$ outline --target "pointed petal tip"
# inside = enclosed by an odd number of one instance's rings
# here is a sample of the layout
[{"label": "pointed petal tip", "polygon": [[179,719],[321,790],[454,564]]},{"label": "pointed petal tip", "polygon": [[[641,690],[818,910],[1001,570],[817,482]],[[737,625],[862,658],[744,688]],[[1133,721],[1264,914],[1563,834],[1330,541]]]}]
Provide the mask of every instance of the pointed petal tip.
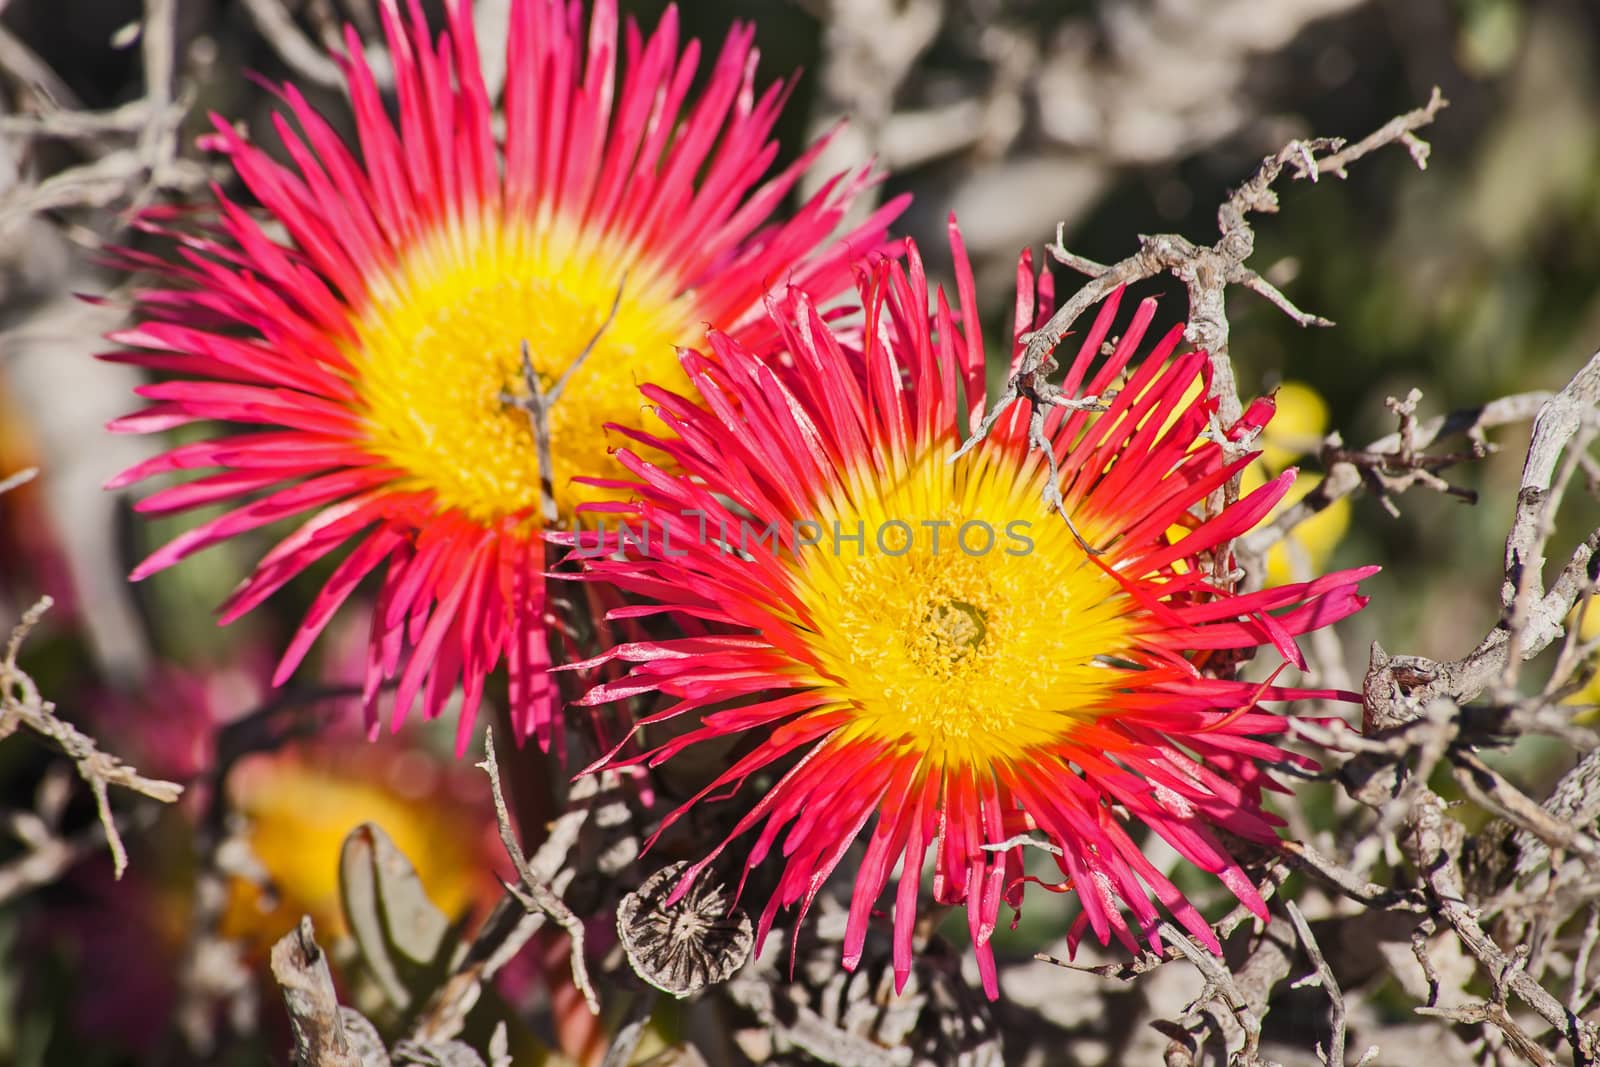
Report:
[{"label": "pointed petal tip", "polygon": [[153,553],[129,572],[128,578],[129,582],[140,582],[172,565],[175,561],[166,557],[166,546]]},{"label": "pointed petal tip", "polygon": [[911,968],[908,966],[903,966],[896,964],[894,968],[894,990],[897,997],[903,994],[906,985],[909,978]]},{"label": "pointed petal tip", "polygon": [[276,688],[281,688],[291,679],[300,662],[300,658],[295,656],[292,660],[287,654],[275,667],[271,679],[271,687]]}]

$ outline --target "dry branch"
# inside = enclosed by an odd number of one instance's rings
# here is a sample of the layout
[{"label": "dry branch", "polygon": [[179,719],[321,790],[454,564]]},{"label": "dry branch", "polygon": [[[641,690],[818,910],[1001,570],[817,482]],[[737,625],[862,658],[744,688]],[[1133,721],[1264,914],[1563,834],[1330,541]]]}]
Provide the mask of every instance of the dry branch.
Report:
[{"label": "dry branch", "polygon": [[[1185,340],[1209,354],[1212,373],[1211,396],[1218,400],[1217,417],[1224,426],[1234,424],[1243,412],[1228,350],[1229,326],[1224,302],[1228,286],[1239,285],[1264,296],[1302,325],[1330,325],[1329,321],[1303,312],[1245,263],[1254,252],[1255,237],[1248,216],[1278,211],[1278,200],[1272,186],[1287,165],[1296,168],[1295,177],[1316,180],[1323,165],[1332,160],[1342,177],[1346,165],[1386,143],[1404,141],[1422,166],[1426,153],[1419,155],[1414,130],[1430,123],[1446,102],[1436,87],[1427,104],[1392,121],[1345,152],[1339,139],[1296,140],[1263,161],[1255,175],[1236,190],[1218,209],[1219,240],[1212,246],[1198,245],[1175,233],[1141,237],[1139,251],[1109,267],[1074,254],[1065,249],[1060,226],[1051,253],[1058,260],[1091,279],[1057,309],[1046,323],[1028,337],[1021,361],[977,429],[951,458],[951,463],[981,442],[1012,404],[1026,399],[1031,405],[1028,434],[1029,446],[1042,454],[1055,474],[1054,450],[1044,434],[1044,416],[1051,406],[1087,398],[1066,397],[1050,379],[1057,366],[1053,353],[1079,317],[1118,288],[1165,273],[1175,275],[1187,288],[1189,309]],[[1045,482],[1044,499],[1051,510],[1062,510],[1058,476]],[[1213,508],[1237,494],[1237,478],[1213,499]],[[1215,554],[1221,568],[1226,551]],[[1319,163],[1317,152],[1331,152]]]},{"label": "dry branch", "polygon": [[541,914],[561,926],[571,939],[571,967],[574,982],[592,1013],[599,1014],[599,1002],[589,978],[584,953],[584,930],[582,922],[530,865],[517,839],[502,789],[492,728],[485,733],[485,760],[477,765],[489,775],[501,841],[519,877],[519,883],[507,887],[528,914]]},{"label": "dry branch", "polygon": [[303,917],[298,927],[276,943],[271,952],[272,973],[282,991],[294,1034],[293,1063],[300,1067],[363,1067],[362,1060],[354,1050],[346,1029],[325,953],[316,942],[310,917]]},{"label": "dry branch", "polygon": [[[111,809],[109,791],[113,785],[168,804],[177,800],[184,788],[176,783],[146,777],[114,756],[101,750],[93,738],[56,716],[54,703],[43,699],[33,680],[19,668],[17,660],[23,642],[53,603],[46,596],[26,611],[13,631],[0,664],[0,739],[24,726],[57,746],[74,764],[91,791],[105,838],[112,854],[116,876],[120,878],[127,865],[127,855]],[[7,479],[6,489],[21,482],[15,477]]]}]

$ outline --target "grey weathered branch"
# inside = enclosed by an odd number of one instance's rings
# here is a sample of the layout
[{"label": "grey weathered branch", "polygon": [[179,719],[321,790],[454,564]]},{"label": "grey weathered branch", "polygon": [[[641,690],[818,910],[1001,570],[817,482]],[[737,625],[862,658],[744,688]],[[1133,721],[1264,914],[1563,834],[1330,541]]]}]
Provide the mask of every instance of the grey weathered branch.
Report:
[{"label": "grey weathered branch", "polygon": [[[451,1039],[460,1033],[471,1008],[477,1003],[482,990],[548,921],[544,910],[528,910],[520,897],[509,889],[485,920],[447,978],[434,993],[419,1015],[411,1035],[418,1040],[434,1041]],[[548,837],[527,864],[532,876],[555,891],[570,880],[570,867],[582,830],[593,821],[601,776],[588,776],[575,783],[569,797],[569,809],[552,823]]]},{"label": "grey weathered branch", "polygon": [[316,942],[310,917],[302,917],[298,927],[276,942],[271,953],[272,973],[282,992],[290,1019],[294,1037],[293,1063],[298,1067],[364,1067],[347,1032],[325,953]]},{"label": "grey weathered branch", "polygon": [[312,42],[296,24],[292,15],[280,0],[244,0],[244,5],[254,25],[284,63],[299,76],[325,88],[338,89],[343,87],[344,79],[339,67],[322,48]]},{"label": "grey weathered branch", "polygon": [[1592,424],[1595,402],[1600,396],[1600,356],[1598,352],[1559,393],[1545,399],[1540,407],[1505,547],[1505,576],[1500,596],[1505,613],[1474,650],[1457,661],[1437,662],[1416,657],[1386,657],[1378,649],[1368,679],[1368,719],[1383,728],[1415,719],[1428,701],[1442,696],[1463,705],[1497,684],[1503,698],[1510,698],[1508,682],[1514,679],[1516,665],[1540,653],[1561,636],[1572,608],[1593,584],[1594,556],[1600,549],[1600,530],[1592,532],[1574,551],[1547,588],[1543,580],[1545,547],[1553,528],[1553,511],[1576,464],[1557,465],[1561,453]]},{"label": "grey weathered branch", "polygon": [[[168,804],[177,800],[184,788],[176,783],[146,777],[111,754],[101,751],[94,739],[55,715],[55,704],[43,698],[31,677],[20,669],[17,662],[22,643],[53,603],[47,596],[30,608],[13,630],[0,663],[0,740],[23,726],[54,744],[72,761],[93,794],[100,822],[113,858],[115,873],[119,879],[127,866],[127,855],[111,810],[109,791],[113,785]],[[14,477],[7,482],[19,484]]]},{"label": "grey weathered branch", "polygon": [[599,1014],[599,1003],[588,974],[584,952],[585,936],[582,922],[529,863],[517,839],[502,790],[492,728],[485,733],[485,760],[477,765],[489,775],[501,841],[519,876],[519,883],[507,887],[529,914],[541,913],[561,927],[571,939],[571,966],[574,983],[582,994],[591,1012]]},{"label": "grey weathered branch", "polygon": [[1463,829],[1445,815],[1443,801],[1426,791],[1414,807],[1401,846],[1427,885],[1437,911],[1455,931],[1464,947],[1499,981],[1567,1039],[1579,1064],[1593,1064],[1600,1038],[1594,1026],[1580,1020],[1503,951],[1483,929],[1467,899],[1459,865]]},{"label": "grey weathered branch", "polygon": [[1296,527],[1340,499],[1348,496],[1364,484],[1363,466],[1355,460],[1366,456],[1372,465],[1392,462],[1403,466],[1408,452],[1414,457],[1437,442],[1455,436],[1480,437],[1488,429],[1523,422],[1534,417],[1553,394],[1546,391],[1533,391],[1500,398],[1478,407],[1415,422],[1407,442],[1399,430],[1378,439],[1357,452],[1347,451],[1336,434],[1325,443],[1321,454],[1327,474],[1319,484],[1269,522],[1242,536],[1236,544],[1241,557],[1259,557]]},{"label": "grey weathered branch", "polygon": [[[1070,253],[1064,246],[1060,230],[1051,252],[1060,262],[1089,275],[1089,281],[1070,297],[1027,340],[1021,361],[978,428],[952,457],[952,463],[982,440],[1014,402],[1030,402],[1029,444],[1054,464],[1052,445],[1044,437],[1044,412],[1061,397],[1061,389],[1049,380],[1057,365],[1053,354],[1072,326],[1086,311],[1121,286],[1169,272],[1185,284],[1190,306],[1185,339],[1209,354],[1212,372],[1211,395],[1218,400],[1218,417],[1225,426],[1234,423],[1243,412],[1229,356],[1225,292],[1230,285],[1243,286],[1267,298],[1303,325],[1328,325],[1327,320],[1302,312],[1246,264],[1255,249],[1249,215],[1276,212],[1279,203],[1272,186],[1287,166],[1295,167],[1296,177],[1315,180],[1328,160],[1336,164],[1332,172],[1342,175],[1347,164],[1387,142],[1404,141],[1420,164],[1413,131],[1431,122],[1446,102],[1436,88],[1425,106],[1395,119],[1345,152],[1341,141],[1326,138],[1292,142],[1264,161],[1258,171],[1218,208],[1220,237],[1214,245],[1198,245],[1175,233],[1141,237],[1139,251],[1109,267]],[[1062,507],[1058,479],[1052,477],[1045,485],[1045,501],[1053,510]],[[1332,153],[1318,163],[1317,152]]]}]

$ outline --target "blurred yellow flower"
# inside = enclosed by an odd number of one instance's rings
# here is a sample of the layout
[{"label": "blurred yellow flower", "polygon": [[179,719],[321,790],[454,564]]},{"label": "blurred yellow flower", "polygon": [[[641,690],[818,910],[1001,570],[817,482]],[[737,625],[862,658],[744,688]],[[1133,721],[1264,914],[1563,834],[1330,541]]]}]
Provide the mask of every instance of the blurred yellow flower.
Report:
[{"label": "blurred yellow flower", "polygon": [[[1576,714],[1573,721],[1582,724],[1593,723],[1600,715],[1600,680],[1600,655],[1591,657],[1590,667],[1596,671],[1582,688],[1564,698],[1562,702],[1569,705],[1587,705],[1592,707]],[[1600,636],[1600,607],[1596,607],[1592,601],[1575,607],[1567,618],[1567,626],[1577,625],[1579,639],[1585,643]]]},{"label": "blurred yellow flower", "polygon": [[235,809],[248,819],[247,841],[268,890],[243,877],[234,878],[220,933],[263,951],[306,914],[332,941],[346,932],[339,891],[339,859],[345,837],[363,822],[377,823],[414,865],[431,900],[450,917],[491,904],[501,893],[494,876],[498,848],[482,782],[468,779],[484,797],[462,795],[455,789],[462,770],[416,748],[374,748],[360,738],[321,738],[313,747],[253,758],[237,767],[229,783]]},{"label": "blurred yellow flower", "polygon": [[[1275,392],[1276,414],[1258,442],[1262,455],[1244,471],[1240,492],[1249,493],[1320,445],[1327,430],[1329,414],[1327,403],[1315,389],[1302,382],[1286,381]],[[1321,571],[1348,529],[1351,504],[1343,497],[1298,526],[1268,552],[1266,582],[1268,586],[1282,585]],[[1271,519],[1296,503],[1323,481],[1322,474],[1302,472],[1271,514]]]},{"label": "blurred yellow flower", "polygon": [[1315,389],[1304,383],[1286,380],[1275,392],[1276,415],[1264,431],[1259,442],[1262,451],[1261,462],[1274,474],[1283,470],[1300,457],[1317,449],[1327,431],[1329,410],[1326,402]]}]

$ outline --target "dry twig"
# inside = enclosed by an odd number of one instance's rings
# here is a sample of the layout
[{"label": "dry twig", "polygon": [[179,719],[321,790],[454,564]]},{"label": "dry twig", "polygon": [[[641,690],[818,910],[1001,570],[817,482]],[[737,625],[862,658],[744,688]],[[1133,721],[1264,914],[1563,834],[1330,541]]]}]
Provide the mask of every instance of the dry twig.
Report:
[{"label": "dry twig", "polygon": [[310,917],[302,917],[299,926],[277,942],[271,952],[272,973],[282,991],[294,1034],[293,1062],[299,1067],[363,1067],[361,1059],[354,1050],[346,1029],[325,953],[316,942]]},{"label": "dry twig", "polygon": [[519,877],[518,885],[507,887],[528,913],[541,913],[562,927],[571,940],[571,966],[574,982],[592,1013],[599,1014],[599,1003],[588,975],[584,952],[584,930],[582,922],[561,899],[530,866],[517,839],[506,804],[501,784],[492,729],[485,732],[485,760],[478,764],[490,778],[500,838]]},{"label": "dry twig", "polygon": [[0,739],[23,726],[54,744],[73,761],[94,797],[97,813],[113,858],[116,877],[120,878],[127,865],[127,854],[111,810],[109,791],[113,785],[168,804],[177,800],[184,788],[176,783],[146,777],[111,754],[101,751],[93,738],[56,716],[54,703],[43,699],[33,680],[18,667],[17,659],[23,642],[53,603],[47,596],[28,609],[12,632],[0,664]]}]

